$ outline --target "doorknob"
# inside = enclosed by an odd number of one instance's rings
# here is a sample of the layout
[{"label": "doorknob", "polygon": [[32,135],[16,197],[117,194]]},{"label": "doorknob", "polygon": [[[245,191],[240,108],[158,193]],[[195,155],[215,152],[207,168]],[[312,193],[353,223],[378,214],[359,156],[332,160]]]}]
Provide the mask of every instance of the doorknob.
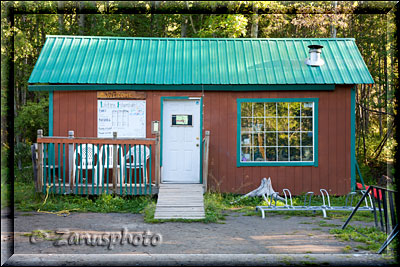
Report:
[{"label": "doorknob", "polygon": [[199,144],[196,144],[196,147],[199,147]]}]

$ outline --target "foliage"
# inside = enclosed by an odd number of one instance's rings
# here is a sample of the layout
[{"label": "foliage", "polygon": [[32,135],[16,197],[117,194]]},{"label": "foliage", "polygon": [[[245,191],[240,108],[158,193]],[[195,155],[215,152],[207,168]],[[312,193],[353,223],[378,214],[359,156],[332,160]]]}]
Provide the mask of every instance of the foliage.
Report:
[{"label": "foliage", "polygon": [[385,241],[387,237],[386,233],[379,230],[374,227],[365,227],[359,226],[355,227],[351,226],[347,226],[344,230],[336,228],[330,229],[330,233],[336,235],[334,236],[344,241],[349,241],[351,240],[364,243],[367,245],[360,247],[361,248],[373,252],[377,252],[381,245]]},{"label": "foliage", "polygon": [[36,140],[37,134],[37,129],[43,129],[46,134],[48,131],[48,98],[43,98],[38,102],[28,101],[20,110],[17,117],[16,116],[14,124],[15,128],[15,135],[18,135],[22,137],[22,141],[24,141],[28,144],[32,143]]},{"label": "foliage", "polygon": [[43,205],[45,199],[45,195],[41,193],[36,193],[33,182],[21,181],[21,177],[17,177],[14,187],[14,204],[16,209],[22,211],[36,211],[39,209],[43,211],[55,212],[65,210],[84,212],[95,212],[106,213],[110,212],[133,213],[140,213],[148,205],[154,201],[151,196],[116,196],[103,194],[98,196],[61,195],[50,193],[49,194],[45,204]]}]

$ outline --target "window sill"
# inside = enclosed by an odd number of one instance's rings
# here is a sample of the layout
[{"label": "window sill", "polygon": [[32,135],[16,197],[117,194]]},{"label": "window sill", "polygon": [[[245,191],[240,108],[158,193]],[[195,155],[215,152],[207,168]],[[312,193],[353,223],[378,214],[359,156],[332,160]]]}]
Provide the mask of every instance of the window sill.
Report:
[{"label": "window sill", "polygon": [[237,167],[243,167],[262,166],[312,166],[316,167],[318,166],[317,162],[237,162]]}]

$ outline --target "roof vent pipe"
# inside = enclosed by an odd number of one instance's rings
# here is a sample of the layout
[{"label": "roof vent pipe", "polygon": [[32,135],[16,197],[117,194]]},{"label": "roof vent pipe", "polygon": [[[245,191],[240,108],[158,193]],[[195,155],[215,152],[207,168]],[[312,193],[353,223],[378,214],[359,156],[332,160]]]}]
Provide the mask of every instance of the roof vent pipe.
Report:
[{"label": "roof vent pipe", "polygon": [[310,50],[309,51],[310,57],[306,59],[305,64],[315,67],[324,65],[325,64],[324,60],[320,57],[323,46],[319,45],[309,45]]}]

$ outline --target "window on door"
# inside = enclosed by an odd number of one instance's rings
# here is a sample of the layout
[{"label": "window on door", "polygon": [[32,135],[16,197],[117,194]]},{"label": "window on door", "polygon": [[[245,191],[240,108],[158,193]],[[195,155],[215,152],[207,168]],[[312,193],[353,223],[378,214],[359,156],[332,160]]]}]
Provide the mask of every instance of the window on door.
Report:
[{"label": "window on door", "polygon": [[238,153],[237,166],[317,166],[318,160],[318,123],[318,98],[292,98],[288,99],[238,99]]}]

